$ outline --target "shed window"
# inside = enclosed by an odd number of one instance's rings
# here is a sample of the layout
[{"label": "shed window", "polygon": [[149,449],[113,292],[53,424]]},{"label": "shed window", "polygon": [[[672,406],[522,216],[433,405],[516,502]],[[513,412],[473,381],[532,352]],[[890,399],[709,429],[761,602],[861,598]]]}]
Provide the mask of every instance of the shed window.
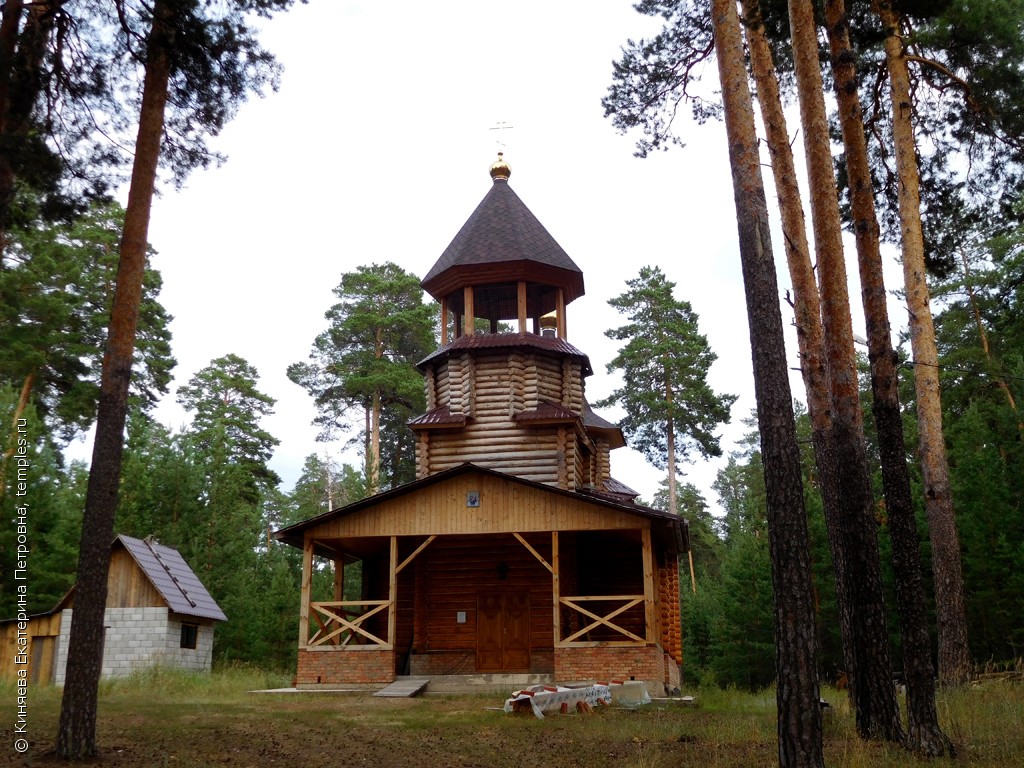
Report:
[{"label": "shed window", "polygon": [[198,624],[182,624],[181,628],[180,643],[180,647],[186,649],[194,649],[197,647],[198,629]]}]

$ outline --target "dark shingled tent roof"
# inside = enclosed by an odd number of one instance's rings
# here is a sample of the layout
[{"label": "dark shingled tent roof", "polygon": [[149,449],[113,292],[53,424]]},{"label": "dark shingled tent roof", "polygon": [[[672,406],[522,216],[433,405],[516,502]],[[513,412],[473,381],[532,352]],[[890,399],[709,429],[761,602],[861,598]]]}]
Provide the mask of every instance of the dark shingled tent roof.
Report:
[{"label": "dark shingled tent roof", "polygon": [[583,275],[580,269],[509,186],[506,178],[496,177],[489,191],[421,283],[436,300],[465,285],[522,280],[561,287],[565,292],[566,304],[584,294]]}]

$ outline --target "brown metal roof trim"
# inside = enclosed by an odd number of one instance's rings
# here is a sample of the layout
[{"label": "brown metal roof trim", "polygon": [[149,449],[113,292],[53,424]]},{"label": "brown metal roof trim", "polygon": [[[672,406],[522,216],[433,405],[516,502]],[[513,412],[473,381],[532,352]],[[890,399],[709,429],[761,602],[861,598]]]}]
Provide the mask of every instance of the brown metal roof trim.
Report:
[{"label": "brown metal roof trim", "polygon": [[609,478],[604,484],[606,492],[611,494],[627,496],[633,499],[637,498],[640,494],[625,484],[613,478]]},{"label": "brown metal roof trim", "polygon": [[588,356],[563,339],[550,336],[542,336],[531,333],[500,333],[496,334],[479,334],[468,336],[461,336],[420,361],[417,365],[422,371],[430,363],[455,351],[466,350],[480,350],[510,348],[522,348],[549,352],[576,357],[581,360],[583,376],[587,376],[593,373]]},{"label": "brown metal roof trim", "polygon": [[473,284],[473,273],[466,268],[501,265],[499,271],[504,279],[540,281],[564,288],[566,304],[584,294],[583,275],[578,267],[511,188],[506,179],[495,179],[491,188],[423,280],[422,285],[436,300],[465,284]]},{"label": "brown metal roof trim", "polygon": [[172,611],[180,614],[223,621],[228,619],[208,591],[177,550],[150,539],[142,540],[120,534],[117,539],[128,551],[165,600]]},{"label": "brown metal roof trim", "polygon": [[465,426],[467,419],[465,414],[452,414],[448,406],[440,406],[415,418],[408,422],[408,426],[413,429],[432,428],[459,428]]},{"label": "brown metal roof trim", "polygon": [[626,447],[626,441],[621,428],[605,419],[594,412],[588,402],[584,398],[583,423],[588,433],[599,434],[605,437],[608,441],[611,449]]},{"label": "brown metal roof trim", "polygon": [[515,422],[520,423],[542,424],[574,422],[581,417],[562,405],[546,401],[542,401],[536,409],[518,412],[515,416]]}]

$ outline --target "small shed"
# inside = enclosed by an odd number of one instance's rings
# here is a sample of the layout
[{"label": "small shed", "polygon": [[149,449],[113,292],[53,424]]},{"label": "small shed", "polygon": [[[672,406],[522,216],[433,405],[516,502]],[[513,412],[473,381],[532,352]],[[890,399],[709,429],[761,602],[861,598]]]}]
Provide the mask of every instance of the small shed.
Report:
[{"label": "small shed", "polygon": [[[108,576],[108,594],[104,622],[103,677],[123,676],[141,668],[163,666],[202,671],[207,671],[211,668],[214,624],[227,618],[200,580],[177,551],[150,538],[141,539],[120,535],[113,541]],[[28,679],[37,684],[52,683],[63,685],[74,602],[75,586],[50,612],[0,621],[0,679],[14,680],[23,664],[19,657],[28,663]]]}]

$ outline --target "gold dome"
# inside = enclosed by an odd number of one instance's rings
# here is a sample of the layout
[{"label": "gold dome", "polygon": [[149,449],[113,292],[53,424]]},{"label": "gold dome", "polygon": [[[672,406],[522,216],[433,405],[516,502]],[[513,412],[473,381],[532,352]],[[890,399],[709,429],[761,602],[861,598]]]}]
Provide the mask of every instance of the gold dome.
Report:
[{"label": "gold dome", "polygon": [[489,173],[493,180],[508,180],[510,176],[511,172],[510,166],[503,160],[503,152],[498,151],[498,160],[490,166]]}]

